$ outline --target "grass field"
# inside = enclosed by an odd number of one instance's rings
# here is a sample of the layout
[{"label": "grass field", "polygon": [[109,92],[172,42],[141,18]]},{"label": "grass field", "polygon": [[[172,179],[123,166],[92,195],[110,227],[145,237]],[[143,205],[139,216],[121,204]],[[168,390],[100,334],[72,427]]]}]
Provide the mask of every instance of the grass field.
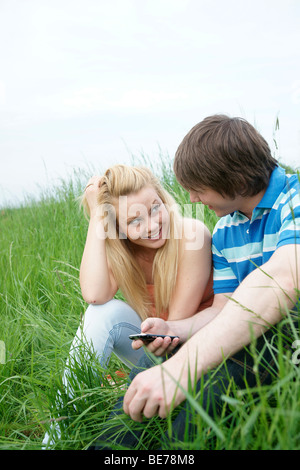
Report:
[{"label": "grass field", "polygon": [[[79,268],[87,230],[87,223],[76,201],[90,175],[87,170],[78,170],[54,187],[41,193],[38,201],[29,198],[20,208],[1,208],[0,213],[0,270],[1,274],[0,297],[0,449],[40,449],[43,436],[51,423],[57,390],[61,390],[64,409],[59,418],[62,429],[62,435],[56,449],[85,449],[98,435],[118,395],[122,393],[121,387],[115,387],[107,380],[100,386],[98,377],[102,372],[91,356],[83,369],[74,367],[74,374],[81,383],[81,387],[71,399],[65,396],[61,383],[61,378],[70,345],[87,305],[82,299],[78,280]],[[220,416],[214,420],[209,419],[194,398],[192,392],[187,396],[197,420],[197,434],[193,440],[176,443],[175,449],[235,449],[300,449],[300,376],[295,357],[295,348],[285,352],[279,345],[277,362],[279,371],[271,386],[263,387],[258,384],[255,390],[236,391],[233,383],[223,397],[223,410]],[[139,449],[155,448],[161,445],[161,435],[166,431],[171,433],[171,419],[162,422],[154,417],[147,427],[147,438],[140,440]],[[168,163],[162,163],[159,175],[167,188],[171,190],[182,207],[189,202],[188,196],[177,183]],[[110,375],[122,384],[125,379],[116,377],[116,372],[121,366],[113,356],[109,369]],[[205,208],[201,213],[204,217],[204,221],[212,231],[216,217]],[[299,340],[299,330],[295,330],[293,340]],[[129,419],[124,416],[124,428],[129,425]],[[194,217],[197,209],[192,204],[191,213]],[[171,448],[171,444],[165,443],[165,448]]]}]

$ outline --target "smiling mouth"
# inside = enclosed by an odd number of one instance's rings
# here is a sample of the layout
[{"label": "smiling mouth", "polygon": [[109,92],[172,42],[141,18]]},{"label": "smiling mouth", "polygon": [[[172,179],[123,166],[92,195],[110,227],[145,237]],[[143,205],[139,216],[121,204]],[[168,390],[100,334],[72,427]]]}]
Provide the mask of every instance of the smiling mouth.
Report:
[{"label": "smiling mouth", "polygon": [[146,240],[157,240],[161,238],[162,228],[162,227],[153,235],[152,233],[151,236],[143,238]]}]

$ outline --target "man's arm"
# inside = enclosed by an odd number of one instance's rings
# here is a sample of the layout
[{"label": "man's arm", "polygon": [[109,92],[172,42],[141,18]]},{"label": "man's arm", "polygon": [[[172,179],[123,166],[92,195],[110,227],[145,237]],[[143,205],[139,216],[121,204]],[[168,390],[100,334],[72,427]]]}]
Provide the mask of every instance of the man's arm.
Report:
[{"label": "man's arm", "polygon": [[244,346],[250,343],[253,334],[258,337],[265,332],[272,325],[276,324],[284,317],[285,313],[295,305],[299,296],[300,282],[300,245],[286,245],[277,250],[266,264],[249,274],[236,290],[219,315],[191,338],[186,347],[183,346],[176,359],[189,357],[190,364],[196,363],[196,356],[199,363],[199,373],[205,372],[211,367],[220,363],[224,357],[230,356],[238,351]]},{"label": "man's arm", "polygon": [[185,398],[185,394],[175,385],[177,380],[186,390],[188,382],[188,370],[191,370],[191,381],[194,377],[193,371],[197,370],[197,380],[209,369],[214,367],[221,363],[224,357],[232,355],[251,342],[253,333],[257,338],[271,326],[279,322],[288,310],[294,306],[299,296],[300,284],[300,245],[285,245],[276,250],[268,262],[248,275],[237,289],[218,315],[189,339],[174,356],[162,364],[137,375],[130,386],[124,398],[124,411],[134,419],[141,422],[142,416],[151,417],[157,414],[162,417],[166,416],[176,392],[176,397],[172,406],[178,406]]},{"label": "man's arm", "polygon": [[[167,335],[165,338],[157,338],[152,342],[147,345],[147,349],[153,354],[157,356],[163,356],[170,352],[177,347],[179,343],[184,343],[200,329],[204,327],[209,322],[221,311],[231,294],[216,294],[212,306],[205,309],[190,317],[179,320],[165,321],[159,318],[151,317],[147,318],[141,325],[141,332],[144,333],[168,335],[174,335],[180,338],[172,341]],[[144,345],[143,340],[135,340],[132,345],[133,349],[138,349]]]}]

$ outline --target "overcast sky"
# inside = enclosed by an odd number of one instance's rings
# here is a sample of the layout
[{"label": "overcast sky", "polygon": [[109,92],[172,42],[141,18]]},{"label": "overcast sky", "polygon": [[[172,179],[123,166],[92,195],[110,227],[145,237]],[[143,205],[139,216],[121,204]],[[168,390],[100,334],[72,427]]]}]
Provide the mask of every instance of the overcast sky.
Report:
[{"label": "overcast sky", "polygon": [[257,127],[273,148],[273,133],[277,115],[280,123],[278,138],[280,156],[285,163],[298,166],[300,159],[300,0],[40,0],[0,0],[0,205],[22,199],[23,193],[33,193],[38,185],[43,186],[71,173],[73,167],[85,167],[88,162],[104,170],[111,164],[119,162],[130,163],[132,154],[143,152],[156,159],[160,149],[172,159],[181,140],[191,127],[208,115],[218,113],[244,117]]}]

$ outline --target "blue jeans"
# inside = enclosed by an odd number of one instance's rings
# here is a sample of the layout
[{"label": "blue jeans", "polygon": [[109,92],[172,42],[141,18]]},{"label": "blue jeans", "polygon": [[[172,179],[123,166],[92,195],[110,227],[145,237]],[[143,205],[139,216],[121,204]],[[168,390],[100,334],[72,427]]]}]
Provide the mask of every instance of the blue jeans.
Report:
[{"label": "blue jeans", "polygon": [[[70,371],[75,360],[77,364],[83,364],[89,357],[92,352],[105,370],[112,353],[114,353],[125,365],[131,369],[135,366],[143,354],[143,349],[137,350],[132,350],[132,342],[129,338],[129,334],[140,333],[141,318],[126,302],[114,299],[102,305],[89,305],[84,315],[82,323],[79,327],[72,343],[63,376],[63,383],[66,393],[71,400],[74,395],[74,391],[70,383],[75,379],[70,380]],[[60,437],[60,428],[57,422],[45,435],[43,441],[43,447],[52,446]],[[56,401],[56,406],[58,409],[62,407],[60,394],[58,391]],[[80,386],[80,382],[76,385]]]},{"label": "blue jeans", "polygon": [[106,367],[113,352],[124,364],[125,364],[131,369],[139,360],[143,354],[143,350],[132,350],[132,342],[129,338],[129,334],[140,333],[141,318],[126,302],[114,299],[102,305],[89,305],[85,313],[82,324],[78,329],[70,349],[69,360],[77,356],[77,352],[83,345],[94,352],[102,367]]},{"label": "blue jeans", "polygon": [[[257,338],[256,351],[261,353],[260,360],[258,365],[257,372],[254,372],[254,360],[252,356],[246,348],[240,351],[232,357],[226,360],[224,364],[215,370],[203,376],[196,386],[196,391],[201,398],[199,398],[201,406],[209,416],[213,418],[217,416],[220,412],[224,403],[221,397],[228,389],[231,380],[233,379],[237,388],[254,387],[257,385],[258,378],[261,385],[271,383],[273,375],[276,375],[274,358],[268,347],[266,347],[265,339],[271,340],[273,333],[269,330],[264,337]],[[109,431],[105,434],[101,436],[95,446],[90,447],[89,450],[105,450],[116,448],[120,445],[133,449],[137,448],[142,431],[135,429],[135,425],[132,421],[132,425],[128,425],[127,432],[119,435],[117,439],[115,438],[117,429],[122,429],[122,425],[112,428],[108,426]],[[197,428],[193,421],[194,412],[187,399],[180,407],[180,410],[172,424],[172,437],[168,436],[162,436],[162,444],[165,438],[166,442],[175,441],[183,441],[188,434],[190,441],[196,438]],[[129,376],[131,381],[140,372],[155,365],[154,361],[145,353],[135,368],[133,368]],[[117,403],[111,415],[111,419],[123,415],[123,397]],[[209,386],[203,387],[209,381]],[[144,420],[146,424],[150,420]],[[138,428],[141,429],[140,423]]]}]

